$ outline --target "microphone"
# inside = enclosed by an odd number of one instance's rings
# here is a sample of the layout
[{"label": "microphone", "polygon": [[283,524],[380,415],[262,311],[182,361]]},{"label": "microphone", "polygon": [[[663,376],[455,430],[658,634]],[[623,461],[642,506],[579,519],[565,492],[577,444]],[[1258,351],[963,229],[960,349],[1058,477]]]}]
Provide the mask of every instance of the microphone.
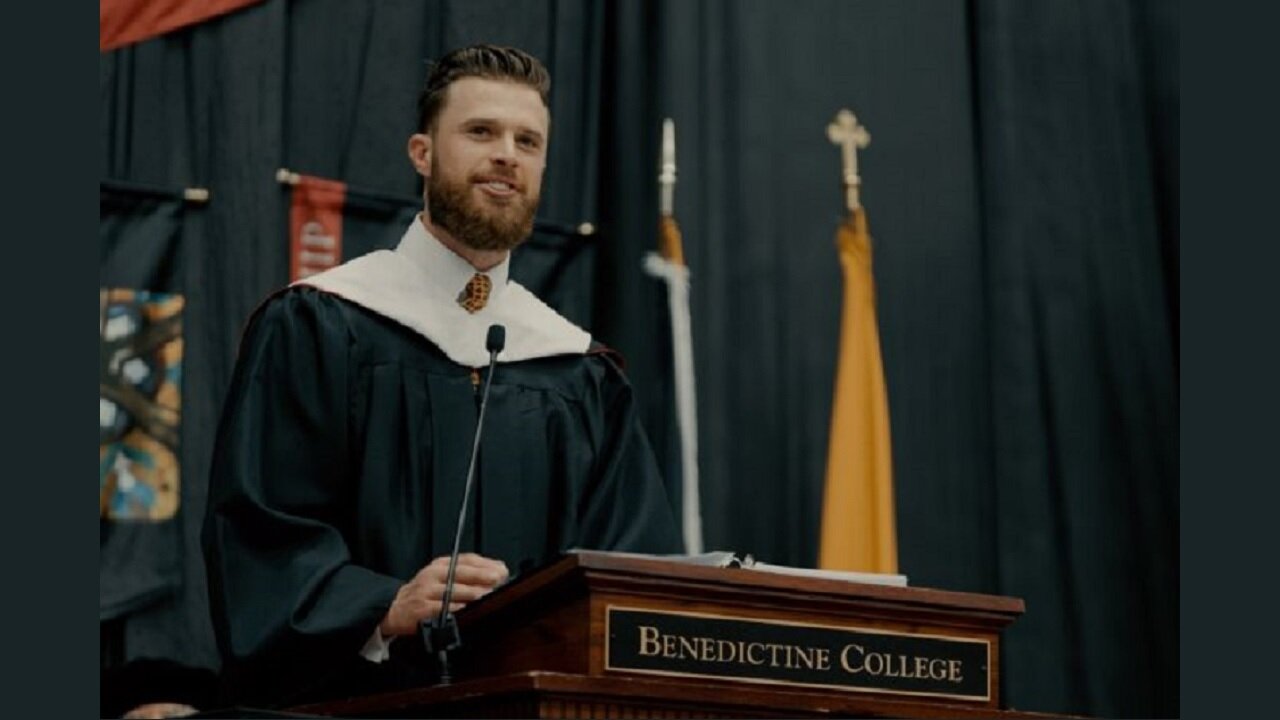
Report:
[{"label": "microphone", "polygon": [[486,348],[489,353],[488,371],[483,389],[471,454],[456,529],[443,597],[439,615],[432,623],[422,622],[420,628],[427,651],[436,654],[440,664],[439,684],[446,685],[451,683],[448,653],[461,645],[460,635],[454,615],[449,611],[455,584],[455,576],[468,501],[473,484],[488,397],[498,354],[502,351],[505,345],[505,326],[495,324],[489,327],[486,339]]}]

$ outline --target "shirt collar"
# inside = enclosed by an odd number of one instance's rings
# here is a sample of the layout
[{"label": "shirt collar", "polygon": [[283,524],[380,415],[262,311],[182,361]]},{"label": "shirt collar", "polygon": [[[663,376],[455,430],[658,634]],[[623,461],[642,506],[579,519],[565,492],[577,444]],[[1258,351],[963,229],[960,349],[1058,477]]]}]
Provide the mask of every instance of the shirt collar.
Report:
[{"label": "shirt collar", "polygon": [[[471,264],[451,250],[427,230],[422,218],[419,214],[410,224],[396,249],[396,253],[403,255],[427,276],[427,289],[441,298],[452,302],[477,272]],[[490,298],[487,307],[497,301],[507,286],[511,257],[509,252],[502,262],[481,274],[487,275],[491,282]]]}]

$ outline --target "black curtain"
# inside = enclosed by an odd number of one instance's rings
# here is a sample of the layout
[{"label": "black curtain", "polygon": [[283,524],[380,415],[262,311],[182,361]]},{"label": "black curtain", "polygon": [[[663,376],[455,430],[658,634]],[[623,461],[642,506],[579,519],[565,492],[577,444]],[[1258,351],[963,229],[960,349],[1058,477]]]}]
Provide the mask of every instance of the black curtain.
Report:
[{"label": "black curtain", "polygon": [[841,281],[831,238],[841,209],[838,154],[823,132],[839,107],[853,107],[874,138],[859,160],[873,239],[879,316],[890,403],[902,569],[914,584],[1021,596],[1029,610],[1008,634],[1002,683],[1012,707],[1127,716],[1178,714],[1177,293],[1177,7],[1155,2],[1017,3],[810,2],[793,7],[758,0],[617,4],[610,19],[612,98],[603,154],[619,171],[602,216],[617,234],[597,272],[604,294],[595,330],[624,350],[653,422],[671,399],[659,287],[633,269],[654,240],[659,121],[675,118],[680,156],[677,210],[693,275],[692,304],[698,378],[702,487],[707,543],[791,564],[813,564],[835,358]]},{"label": "black curtain", "polygon": [[[420,192],[404,154],[426,61],[459,44],[486,41],[519,45],[545,59],[553,74],[551,151],[541,217],[554,223],[598,225],[588,265],[564,278],[595,304],[579,318],[601,340],[624,352],[652,441],[674,491],[679,483],[664,291],[640,269],[642,255],[655,247],[659,126],[666,115],[677,123],[679,166],[676,206],[691,271],[706,544],[781,563],[813,565],[828,437],[842,283],[833,241],[841,210],[839,154],[824,128],[842,106],[854,109],[873,137],[859,160],[875,253],[878,310],[892,422],[901,565],[915,585],[1024,596],[1029,611],[1008,633],[1002,680],[1009,705],[1107,716],[1178,714],[1177,282],[1177,7],[1152,1],[1092,0],[1067,5],[997,1],[815,0],[792,6],[764,0],[476,2],[274,0],[197,27],[101,56],[102,176],[166,186],[205,185],[213,193],[185,259],[200,269],[202,284],[186,306],[189,379],[184,401],[184,472],[202,472],[242,323],[263,295],[287,281],[286,196],[273,183],[279,166],[401,196]],[[213,661],[210,646],[173,646],[170,655],[206,667]],[[207,623],[201,603],[189,603],[191,623]]]},{"label": "black curtain", "polygon": [[[208,700],[213,681],[212,656],[206,644],[207,622],[200,615],[207,613],[203,587],[203,564],[191,561],[192,544],[201,523],[207,486],[205,472],[184,465],[190,446],[203,440],[187,423],[187,398],[179,399],[176,456],[176,507],[171,516],[146,519],[132,514],[100,518],[100,650],[104,715],[118,715],[143,700],[148,682],[162,685],[173,701],[199,705]],[[180,191],[126,184],[103,184],[100,194],[100,289],[176,294],[189,301],[193,278],[186,254],[201,242],[194,229],[201,208],[185,202]],[[122,433],[148,427],[141,411],[130,403],[156,399],[126,381],[119,367],[110,369],[117,350],[144,347],[149,343],[106,341],[105,334],[100,357],[100,381],[114,411],[103,429],[100,441],[112,455],[147,446],[126,441]],[[178,341],[184,344],[182,372],[200,367],[200,358],[192,358],[192,343],[182,330],[183,313],[178,314]],[[143,464],[168,465],[168,459],[152,456]],[[162,434],[147,433],[160,446],[168,446]],[[139,352],[140,357],[154,361],[156,356]],[[131,622],[135,617],[147,617],[147,623]],[[174,656],[184,659],[182,663],[169,662]]]},{"label": "black curtain", "polygon": [[1124,717],[1178,714],[1178,392],[1177,339],[1177,5],[1152,2],[1023,3],[1006,0],[977,0],[972,13],[981,129],[986,288],[991,366],[992,489],[995,497],[999,589],[1026,597],[1029,613],[1009,632],[1005,677],[1016,701]]}]

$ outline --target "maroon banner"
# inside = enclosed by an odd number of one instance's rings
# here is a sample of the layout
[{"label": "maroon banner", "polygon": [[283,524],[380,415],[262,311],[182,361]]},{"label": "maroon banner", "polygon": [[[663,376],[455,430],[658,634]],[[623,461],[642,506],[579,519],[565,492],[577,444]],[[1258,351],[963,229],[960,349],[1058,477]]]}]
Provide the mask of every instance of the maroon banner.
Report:
[{"label": "maroon banner", "polygon": [[293,187],[290,215],[290,281],[295,281],[336,266],[343,261],[343,215],[346,196],[346,185],[339,181],[302,175]]},{"label": "maroon banner", "polygon": [[262,0],[100,0],[100,51],[106,51],[153,37],[255,4]]}]

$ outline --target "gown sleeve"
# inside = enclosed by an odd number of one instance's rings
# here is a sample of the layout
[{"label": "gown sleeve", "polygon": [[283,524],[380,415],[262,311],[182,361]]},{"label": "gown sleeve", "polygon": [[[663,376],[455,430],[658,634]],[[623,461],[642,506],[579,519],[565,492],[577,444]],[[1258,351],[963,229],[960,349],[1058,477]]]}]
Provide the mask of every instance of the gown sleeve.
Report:
[{"label": "gown sleeve", "polygon": [[652,450],[639,420],[631,386],[617,365],[605,355],[593,356],[593,385],[585,404],[596,450],[594,470],[577,499],[577,508],[569,515],[578,519],[577,536],[568,544],[587,549],[664,554],[681,553],[683,549],[673,511]]},{"label": "gown sleeve", "polygon": [[202,535],[208,573],[215,633],[224,663],[224,690],[234,702],[275,704],[287,697],[301,697],[362,662],[359,652],[392,602],[402,581],[354,564],[343,531],[353,523],[350,502],[355,463],[348,436],[351,335],[337,300],[312,290],[289,290],[271,299],[252,319],[244,337],[215,442],[208,508]]}]

